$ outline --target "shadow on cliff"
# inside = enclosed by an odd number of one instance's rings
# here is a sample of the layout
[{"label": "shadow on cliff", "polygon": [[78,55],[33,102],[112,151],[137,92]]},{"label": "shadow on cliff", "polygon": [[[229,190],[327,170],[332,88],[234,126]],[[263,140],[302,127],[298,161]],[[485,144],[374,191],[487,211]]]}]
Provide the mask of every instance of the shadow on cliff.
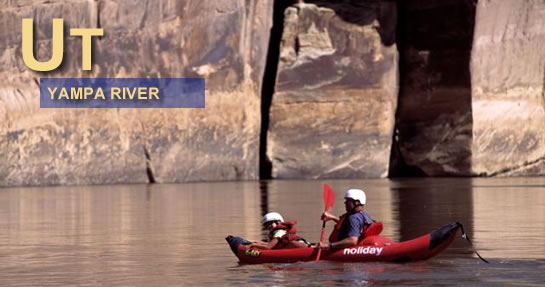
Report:
[{"label": "shadow on cliff", "polygon": [[476,8],[476,0],[450,0],[446,1],[426,0],[342,0],[335,1],[306,0],[305,3],[334,10],[337,16],[346,22],[358,25],[373,25],[379,33],[383,44],[390,45],[396,44],[399,52],[399,93],[389,171],[389,177],[420,176],[471,176],[472,115],[471,82],[470,66]]},{"label": "shadow on cliff", "polygon": [[389,177],[410,176],[471,176],[471,152],[473,124],[472,119],[471,77],[470,68],[476,8],[474,0],[446,1],[424,0],[407,0],[398,2],[398,20],[396,41],[399,52],[399,92],[395,131],[393,140]]},{"label": "shadow on cliff", "polygon": [[305,3],[312,4],[334,10],[337,16],[347,22],[361,26],[370,25],[376,20],[378,24],[376,28],[384,45],[389,46],[395,43],[396,39],[397,5],[396,0],[338,0],[334,1],[306,0]]},{"label": "shadow on cliff", "polygon": [[261,128],[259,154],[259,179],[271,179],[272,175],[272,164],[267,155],[267,141],[270,117],[270,110],[275,89],[277,72],[280,52],[280,46],[284,25],[284,13],[287,7],[293,5],[295,1],[278,0],[274,1],[273,12],[273,25],[271,28],[266,64],[263,77],[261,95]]},{"label": "shadow on cliff", "polygon": [[[464,224],[467,232],[471,234],[473,230],[474,210],[472,178],[397,178],[391,180],[391,187],[392,201],[398,204],[394,207],[397,211],[399,223],[399,240],[403,241],[412,239],[427,233],[451,221],[457,221]],[[453,246],[465,247],[467,243],[462,240],[456,240]]]}]

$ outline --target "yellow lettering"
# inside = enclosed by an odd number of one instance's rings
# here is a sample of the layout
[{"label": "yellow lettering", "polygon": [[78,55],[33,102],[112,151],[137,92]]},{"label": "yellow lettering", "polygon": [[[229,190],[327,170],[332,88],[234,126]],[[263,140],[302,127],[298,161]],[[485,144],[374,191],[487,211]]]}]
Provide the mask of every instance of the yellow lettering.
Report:
[{"label": "yellow lettering", "polygon": [[111,90],[111,97],[113,100],[114,96],[114,94],[117,98],[121,97],[119,96],[120,90],[120,88],[116,87],[112,87]]},{"label": "yellow lettering", "polygon": [[87,99],[87,95],[84,95],[82,98],[82,89],[80,88],[76,88],[72,87],[71,90],[71,99],[83,99],[83,98]]},{"label": "yellow lettering", "polygon": [[158,100],[159,100],[159,96],[158,95],[159,89],[156,87],[151,87],[149,92],[150,98],[150,100],[153,96],[154,97]]},{"label": "yellow lettering", "polygon": [[138,90],[138,99],[140,100],[144,100],[148,98],[144,96],[147,94],[146,89],[145,87],[139,87]]},{"label": "yellow lettering", "polygon": [[133,99],[136,92],[136,88],[134,88],[133,87],[132,92],[131,94],[131,89],[129,88],[124,88],[123,98],[125,99],[125,91],[127,92],[129,99]]},{"label": "yellow lettering", "polygon": [[33,25],[33,19],[29,18],[22,18],[22,54],[25,65],[31,69],[37,71],[50,71],[55,69],[62,63],[63,55],[63,19],[53,19],[52,44],[52,55],[50,60],[45,62],[40,62],[36,60],[34,56]]},{"label": "yellow lettering", "polygon": [[87,97],[92,95],[93,93],[93,88],[89,87],[85,87],[84,90],[84,98],[87,99]]},{"label": "yellow lettering", "polygon": [[105,31],[101,28],[80,28],[76,29],[70,29],[70,36],[82,36],[82,70],[91,70],[92,50],[92,44],[91,42],[92,36],[103,36]]},{"label": "yellow lettering", "polygon": [[48,88],[49,91],[51,95],[51,99],[53,100],[54,98],[54,94],[57,89],[58,88],[54,88],[52,91],[51,88]]},{"label": "yellow lettering", "polygon": [[62,88],[58,98],[59,100],[63,98],[63,97],[67,99],[69,99],[68,94],[67,96],[67,92],[65,88]]},{"label": "yellow lettering", "polygon": [[[120,95],[119,96],[120,90],[119,88],[112,88],[112,90],[113,92],[113,89],[117,89],[117,92],[116,93],[112,92],[111,94],[111,99],[114,100],[114,96],[118,98],[117,99],[121,100],[122,99]],[[123,94],[123,99],[124,97],[124,92]]]},{"label": "yellow lettering", "polygon": [[98,99],[96,98],[100,97],[104,100],[106,99],[103,92],[102,88],[99,87],[95,95],[95,99]]}]

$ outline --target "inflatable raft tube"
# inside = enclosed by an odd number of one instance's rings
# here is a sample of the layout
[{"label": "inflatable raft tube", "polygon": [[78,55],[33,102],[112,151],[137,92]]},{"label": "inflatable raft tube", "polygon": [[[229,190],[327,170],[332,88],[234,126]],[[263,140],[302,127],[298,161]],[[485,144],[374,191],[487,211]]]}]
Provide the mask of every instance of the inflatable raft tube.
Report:
[{"label": "inflatable raft tube", "polygon": [[[364,239],[361,245],[350,248],[322,250],[320,260],[324,260],[342,262],[407,262],[424,260],[435,256],[447,248],[453,241],[461,224],[457,222],[452,222],[427,234],[411,240],[397,243],[388,238],[380,236],[370,236]],[[272,263],[290,263],[302,261],[312,261],[316,259],[318,249],[313,247],[290,249],[278,249],[268,250],[248,249],[246,246],[252,243],[244,238],[231,236],[226,237],[228,244],[240,263],[249,264]]]}]

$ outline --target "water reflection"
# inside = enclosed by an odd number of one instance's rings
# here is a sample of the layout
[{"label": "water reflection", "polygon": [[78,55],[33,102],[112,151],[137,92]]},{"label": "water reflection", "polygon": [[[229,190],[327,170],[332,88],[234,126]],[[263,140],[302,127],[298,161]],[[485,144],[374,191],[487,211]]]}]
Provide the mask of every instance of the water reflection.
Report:
[{"label": "water reflection", "polygon": [[478,179],[474,181],[473,193],[474,211],[474,225],[479,227],[475,233],[475,240],[485,249],[485,253],[492,257],[501,258],[545,258],[545,178],[527,178],[521,179],[503,178],[492,181]]},{"label": "water reflection", "polygon": [[[545,261],[512,261],[526,259],[545,259],[545,180],[541,178],[521,179],[454,179],[341,180],[327,180],[337,194],[332,213],[344,214],[343,192],[352,187],[365,189],[368,197],[367,211],[373,218],[385,222],[383,234],[398,240],[406,240],[426,233],[450,221],[461,221],[482,255],[493,263],[485,272],[478,261],[472,256],[466,243],[460,239],[440,257],[424,262],[405,264],[364,264],[313,262],[284,265],[239,266],[223,238],[229,234],[255,239],[264,237],[260,222],[262,214],[277,210],[287,219],[298,220],[298,235],[314,242],[318,241],[321,228],[320,215],[323,210],[322,181],[229,182],[161,185],[135,185],[15,188],[0,189],[0,286],[61,285],[153,286],[160,282],[161,286],[197,284],[228,285],[293,285],[371,285],[433,285],[439,277],[455,285],[460,278],[469,282],[482,282],[487,278],[499,278],[501,283],[520,282],[521,278],[507,275],[507,269],[530,275],[523,279],[533,283],[541,273],[534,271],[545,266]],[[497,267],[501,262],[511,267]],[[327,224],[328,233],[334,224]]]},{"label": "water reflection", "polygon": [[[399,221],[399,229],[400,241],[410,240],[419,236],[427,233],[449,222],[457,221],[462,223],[466,232],[472,236],[473,230],[472,218],[473,214],[472,191],[472,184],[470,178],[418,178],[416,179],[398,179],[392,180],[392,189],[397,200],[395,205],[397,210],[396,214]],[[461,248],[466,251],[459,252],[469,252],[463,248],[467,246],[466,242],[457,239],[452,245],[451,250]]]}]

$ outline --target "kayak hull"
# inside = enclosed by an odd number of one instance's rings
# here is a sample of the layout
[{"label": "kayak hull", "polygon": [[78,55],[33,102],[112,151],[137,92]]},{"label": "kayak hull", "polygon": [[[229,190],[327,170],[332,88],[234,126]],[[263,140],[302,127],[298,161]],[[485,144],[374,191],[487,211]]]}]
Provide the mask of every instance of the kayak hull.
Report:
[{"label": "kayak hull", "polygon": [[[461,224],[456,222],[452,222],[430,233],[414,239],[402,242],[396,243],[388,238],[380,236],[372,236],[365,239],[363,245],[350,248],[327,250],[322,250],[320,260],[343,262],[406,262],[424,260],[432,257],[438,254],[449,246],[453,241]],[[272,263],[290,263],[304,261],[312,261],[316,259],[318,249],[312,247],[306,248],[265,250],[249,249],[247,247],[250,242],[240,237],[228,236],[226,239],[230,246],[233,252],[238,258],[240,263],[249,264]]]}]

